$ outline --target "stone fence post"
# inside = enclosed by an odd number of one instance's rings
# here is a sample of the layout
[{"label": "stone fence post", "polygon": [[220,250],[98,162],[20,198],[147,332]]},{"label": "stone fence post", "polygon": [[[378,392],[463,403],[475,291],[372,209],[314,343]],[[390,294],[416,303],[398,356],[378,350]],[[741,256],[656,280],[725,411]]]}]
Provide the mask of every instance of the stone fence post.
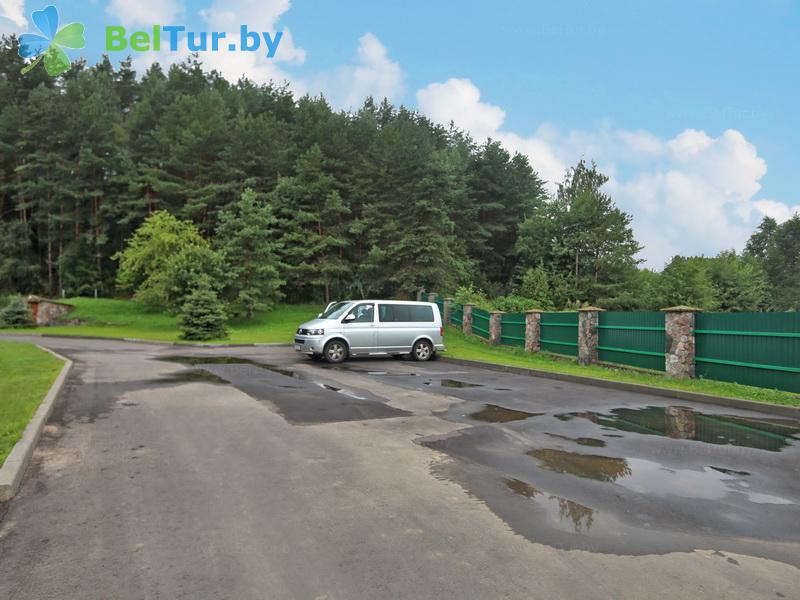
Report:
[{"label": "stone fence post", "polygon": [[430,292],[429,294],[428,292],[428,297],[427,301],[430,302],[435,302],[438,296],[439,295],[435,292]]},{"label": "stone fence post", "polygon": [[449,297],[444,299],[444,306],[443,325],[450,325],[452,317],[452,307],[454,299]]},{"label": "stone fence post", "polygon": [[424,288],[419,288],[416,293],[416,301],[419,302],[423,301]]},{"label": "stone fence post", "polygon": [[665,316],[665,332],[666,336],[665,351],[665,368],[667,376],[678,378],[695,378],[695,318],[700,309],[686,306],[675,306],[663,309]]},{"label": "stone fence post", "polygon": [[579,308],[578,347],[578,361],[580,365],[586,366],[598,362],[599,327],[599,313],[604,311],[604,308],[590,307]]},{"label": "stone fence post", "polygon": [[466,335],[472,335],[472,313],[474,304],[464,304],[462,310],[463,310],[462,317],[462,333]]},{"label": "stone fence post", "polygon": [[489,343],[493,345],[500,345],[501,341],[502,319],[503,311],[491,311],[489,321]]},{"label": "stone fence post", "polygon": [[541,316],[543,311],[538,309],[534,309],[525,311],[525,351],[530,352],[539,352],[541,348],[540,344],[541,332]]}]

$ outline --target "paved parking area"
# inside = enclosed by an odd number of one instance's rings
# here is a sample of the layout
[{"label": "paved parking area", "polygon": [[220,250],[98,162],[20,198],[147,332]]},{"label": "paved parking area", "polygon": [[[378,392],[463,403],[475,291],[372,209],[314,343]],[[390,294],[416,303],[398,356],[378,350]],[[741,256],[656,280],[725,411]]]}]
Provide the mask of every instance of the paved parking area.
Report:
[{"label": "paved parking area", "polygon": [[364,359],[335,366],[310,361],[285,347],[194,349],[95,340],[43,339],[38,341],[76,362],[19,496],[0,508],[0,597],[21,598],[626,598],[658,597],[792,598],[800,595],[800,421],[767,415],[436,362]]}]

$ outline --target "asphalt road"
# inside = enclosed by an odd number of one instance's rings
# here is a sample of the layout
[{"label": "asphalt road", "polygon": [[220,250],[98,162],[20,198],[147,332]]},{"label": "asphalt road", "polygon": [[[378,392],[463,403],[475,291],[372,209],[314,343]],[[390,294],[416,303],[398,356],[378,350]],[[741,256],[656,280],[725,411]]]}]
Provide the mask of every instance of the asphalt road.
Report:
[{"label": "asphalt road", "polygon": [[47,338],[37,341],[76,362],[17,497],[0,507],[0,598],[43,599],[234,598],[366,599],[389,598],[800,598],[800,422],[768,415],[452,365],[442,361],[420,364],[398,359],[353,361],[336,368],[308,360],[285,347],[190,349],[106,341]]}]

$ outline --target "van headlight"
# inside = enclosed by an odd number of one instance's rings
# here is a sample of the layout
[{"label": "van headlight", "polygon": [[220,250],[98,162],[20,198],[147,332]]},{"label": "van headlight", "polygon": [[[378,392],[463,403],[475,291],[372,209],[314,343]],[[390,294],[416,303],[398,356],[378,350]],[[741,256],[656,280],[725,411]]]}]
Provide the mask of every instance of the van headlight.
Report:
[{"label": "van headlight", "polygon": [[307,331],[307,335],[316,336],[320,336],[324,335],[324,329],[308,329]]}]

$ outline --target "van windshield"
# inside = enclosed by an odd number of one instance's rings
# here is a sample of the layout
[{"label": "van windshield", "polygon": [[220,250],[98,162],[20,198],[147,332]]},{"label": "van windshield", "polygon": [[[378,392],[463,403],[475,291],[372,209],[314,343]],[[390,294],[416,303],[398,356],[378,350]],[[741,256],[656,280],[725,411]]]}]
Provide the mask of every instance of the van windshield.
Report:
[{"label": "van windshield", "polygon": [[352,305],[352,302],[339,302],[334,304],[323,313],[321,315],[319,318],[326,319],[337,319],[346,311],[348,307]]}]

